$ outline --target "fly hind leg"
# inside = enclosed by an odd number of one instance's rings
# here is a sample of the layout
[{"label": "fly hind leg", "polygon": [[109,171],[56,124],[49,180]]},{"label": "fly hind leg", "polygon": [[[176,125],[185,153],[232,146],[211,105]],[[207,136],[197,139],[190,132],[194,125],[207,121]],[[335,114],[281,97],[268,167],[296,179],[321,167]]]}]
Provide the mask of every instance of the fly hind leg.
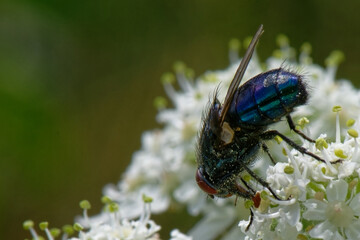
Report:
[{"label": "fly hind leg", "polygon": [[286,118],[290,128],[292,130],[302,137],[303,138],[309,141],[310,142],[315,143],[315,140],[312,139],[307,136],[302,132],[300,130],[296,129],[295,125],[290,115],[287,115]]},{"label": "fly hind leg", "polygon": [[[260,138],[264,140],[270,140],[276,137],[277,136],[281,137],[285,142],[295,149],[303,154],[305,154],[319,161],[326,163],[326,161],[320,157],[309,151],[305,148],[297,144],[293,141],[281,133],[276,130],[268,130],[260,135]],[[342,159],[338,159],[338,160],[331,162],[331,164],[334,164],[342,162]]]}]

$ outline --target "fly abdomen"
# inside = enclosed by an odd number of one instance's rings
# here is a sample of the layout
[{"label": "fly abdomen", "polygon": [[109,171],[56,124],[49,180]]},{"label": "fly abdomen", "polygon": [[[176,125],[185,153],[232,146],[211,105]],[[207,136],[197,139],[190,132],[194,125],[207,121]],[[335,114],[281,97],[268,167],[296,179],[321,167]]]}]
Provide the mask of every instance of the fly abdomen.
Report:
[{"label": "fly abdomen", "polygon": [[236,124],[243,127],[249,126],[265,126],[280,120],[280,118],[292,112],[294,107],[305,104],[307,100],[308,94],[306,90],[306,86],[303,81],[302,76],[279,68],[258,75],[251,79],[241,86],[239,88],[233,98],[228,114],[229,120],[231,125]]}]

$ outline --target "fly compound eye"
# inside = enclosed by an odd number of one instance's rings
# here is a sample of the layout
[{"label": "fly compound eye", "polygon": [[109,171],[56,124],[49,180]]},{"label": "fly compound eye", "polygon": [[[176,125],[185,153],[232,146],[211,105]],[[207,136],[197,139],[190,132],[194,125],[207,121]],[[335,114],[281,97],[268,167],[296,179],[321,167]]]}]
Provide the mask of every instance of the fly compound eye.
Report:
[{"label": "fly compound eye", "polygon": [[215,195],[219,192],[217,190],[213,188],[211,184],[206,180],[201,170],[202,169],[198,169],[196,173],[196,181],[199,187],[205,192],[210,195]]}]

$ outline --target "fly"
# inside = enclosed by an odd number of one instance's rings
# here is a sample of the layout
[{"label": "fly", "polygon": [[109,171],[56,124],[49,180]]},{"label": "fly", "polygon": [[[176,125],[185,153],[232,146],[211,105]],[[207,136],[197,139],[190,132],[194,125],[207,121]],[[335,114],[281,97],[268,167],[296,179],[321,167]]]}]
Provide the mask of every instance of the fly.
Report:
[{"label": "fly", "polygon": [[[265,142],[279,136],[289,145],[300,152],[310,156],[321,162],[325,162],[322,158],[310,152],[305,148],[300,146],[284,135],[276,130],[267,130],[268,126],[279,121],[285,117],[291,130],[310,142],[316,142],[295,128],[296,127],[290,115],[296,107],[306,103],[309,96],[306,83],[301,75],[281,68],[275,69],[259,74],[240,86],[243,77],[254,51],[256,45],[263,32],[263,26],[261,25],[252,40],[237,70],[228,90],[223,105],[215,94],[210,107],[203,120],[203,124],[199,136],[197,150],[197,160],[198,168],[196,174],[196,181],[200,188],[212,198],[215,196],[225,198],[233,195],[259,202],[259,197],[254,189],[242,178],[241,174],[246,172],[254,179],[271,192],[275,199],[281,200],[266,181],[252,171],[249,167],[253,164],[260,149],[264,150],[274,164],[276,164]],[[251,226],[251,217],[247,230]]]}]

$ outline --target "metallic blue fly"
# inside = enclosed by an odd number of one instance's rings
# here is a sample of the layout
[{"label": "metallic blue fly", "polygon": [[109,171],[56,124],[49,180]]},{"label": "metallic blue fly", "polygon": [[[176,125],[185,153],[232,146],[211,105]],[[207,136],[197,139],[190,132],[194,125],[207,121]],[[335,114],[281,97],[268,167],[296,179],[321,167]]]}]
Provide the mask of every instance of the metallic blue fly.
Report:
[{"label": "metallic blue fly", "polygon": [[198,169],[196,175],[196,180],[200,188],[213,198],[215,196],[224,198],[234,195],[255,201],[259,198],[254,189],[242,178],[241,173],[246,172],[271,192],[276,199],[281,200],[269,186],[267,182],[253,172],[249,167],[253,164],[260,149],[264,150],[274,164],[275,162],[270,153],[265,141],[273,139],[278,136],[301,153],[306,154],[324,163],[324,160],[300,146],[276,130],[267,130],[268,125],[278,122],[281,118],[286,117],[290,129],[294,131],[308,141],[315,142],[295,128],[294,124],[290,116],[295,107],[305,104],[308,98],[307,86],[301,75],[286,70],[282,68],[274,69],[260,74],[252,78],[245,83],[239,86],[257,43],[263,31],[263,26],[261,25],[252,40],[238,68],[229,88],[223,104],[215,96],[209,109],[203,121],[203,126],[199,136],[197,157]]}]

